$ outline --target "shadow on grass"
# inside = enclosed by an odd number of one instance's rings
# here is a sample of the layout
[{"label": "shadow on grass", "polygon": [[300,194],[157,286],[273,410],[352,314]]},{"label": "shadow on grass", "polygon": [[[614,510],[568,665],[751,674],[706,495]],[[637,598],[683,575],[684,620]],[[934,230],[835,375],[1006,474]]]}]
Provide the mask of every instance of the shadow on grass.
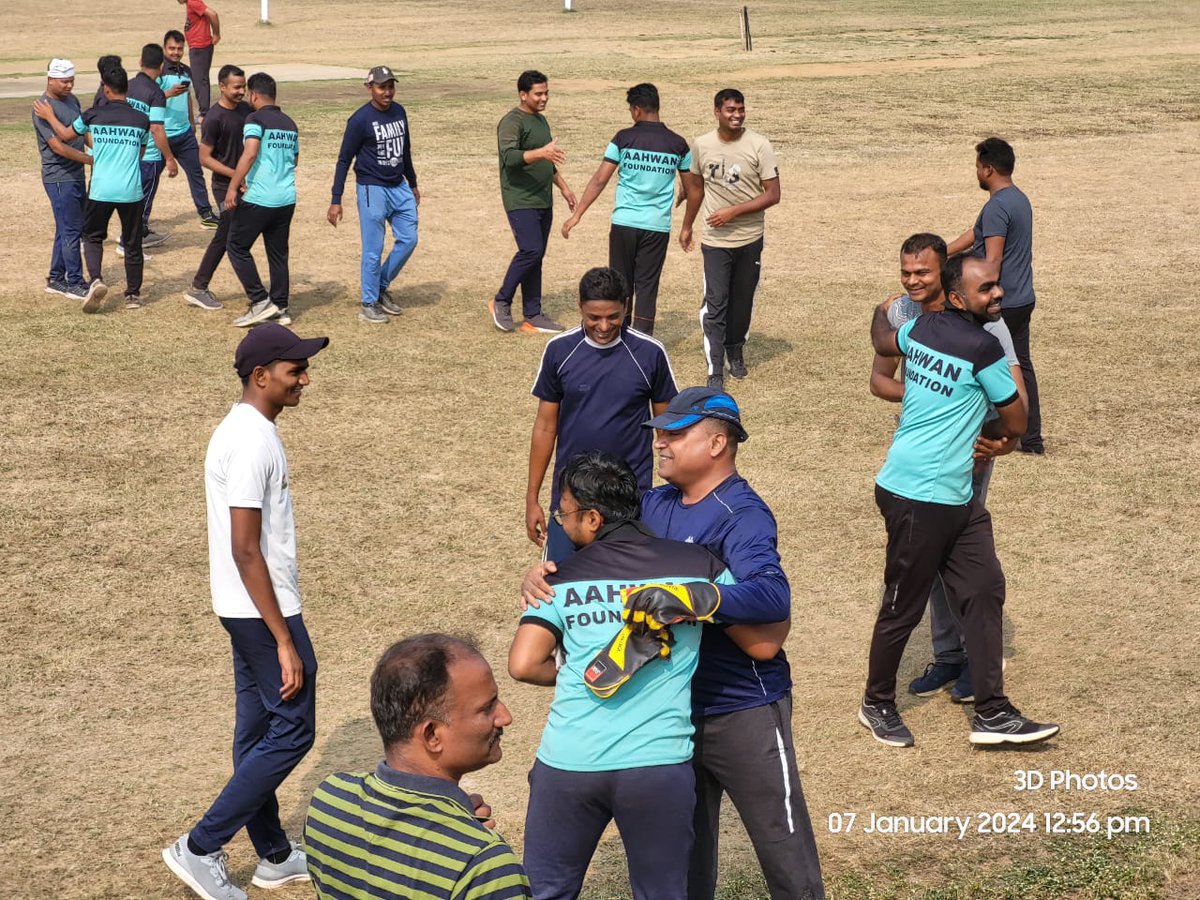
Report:
[{"label": "shadow on grass", "polygon": [[383,756],[379,735],[370,717],[361,717],[344,723],[323,739],[322,749],[302,781],[300,789],[303,802],[283,825],[292,839],[298,840],[303,831],[308,802],[318,784],[334,772],[348,772],[352,773],[373,772]]},{"label": "shadow on grass", "polygon": [[448,288],[448,283],[444,281],[430,282],[408,285],[401,281],[393,284],[392,291],[400,305],[404,308],[414,308],[435,305],[440,302]]}]

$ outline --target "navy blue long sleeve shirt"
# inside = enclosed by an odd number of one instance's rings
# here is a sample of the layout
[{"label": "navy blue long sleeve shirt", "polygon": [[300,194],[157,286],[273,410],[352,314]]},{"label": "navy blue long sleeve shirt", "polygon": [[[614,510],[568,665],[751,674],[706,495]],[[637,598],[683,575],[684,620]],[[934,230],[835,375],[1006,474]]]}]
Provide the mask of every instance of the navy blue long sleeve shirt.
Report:
[{"label": "navy blue long sleeve shirt", "polygon": [[[716,618],[723,624],[762,624],[781,621],[790,616],[790,587],[781,567],[777,547],[777,524],[768,507],[744,479],[735,473],[696,504],[684,504],[680,490],[670,485],[663,485],[642,495],[642,522],[661,537],[702,545],[724,562],[738,583],[720,586],[722,601]],[[719,625],[704,626],[699,666],[693,681],[693,700],[697,711],[706,716],[763,706],[785,696],[791,689],[790,666],[782,650],[772,661],[758,662],[747,656]]]},{"label": "navy blue long sleeve shirt", "polygon": [[380,111],[369,101],[348,118],[337,161],[332,191],[332,204],[341,204],[348,172],[352,162],[358,184],[395,187],[406,181],[411,188],[416,188],[417,182],[411,154],[411,139],[408,120],[404,107],[394,101],[386,111]]}]

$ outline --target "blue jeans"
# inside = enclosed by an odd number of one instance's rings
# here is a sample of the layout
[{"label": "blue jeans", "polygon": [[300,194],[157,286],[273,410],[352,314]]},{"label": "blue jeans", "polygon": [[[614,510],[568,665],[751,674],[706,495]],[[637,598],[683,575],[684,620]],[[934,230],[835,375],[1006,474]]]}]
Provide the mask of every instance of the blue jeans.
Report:
[{"label": "blue jeans", "polygon": [[[395,187],[358,184],[357,198],[362,250],[361,271],[361,302],[365,305],[377,304],[380,291],[387,289],[400,272],[416,248],[418,240],[417,226],[418,221],[416,200],[407,182]],[[394,244],[386,259],[382,259],[386,232],[390,222]]]},{"label": "blue jeans", "polygon": [[530,792],[526,819],[524,864],[535,900],[572,900],[578,896],[590,861],[609,822],[615,819],[624,847],[634,900],[686,900],[689,859],[693,842],[693,813],[696,801],[695,776],[691,762],[594,772],[561,771],[536,760],[529,775]]},{"label": "blue jeans", "polygon": [[199,158],[199,147],[193,131],[190,130],[168,139],[169,146],[179,165],[186,175],[194,206],[201,217],[212,215],[213,211],[209,198]]},{"label": "blue jeans", "polygon": [[274,792],[311,748],[315,735],[315,695],[317,664],[313,648],[300,613],[285,619],[304,668],[304,684],[298,695],[287,701],[280,699],[281,675],[275,639],[261,618],[220,618],[232,641],[236,699],[236,714],[233,747],[234,774],[190,836],[199,847],[210,853],[224,846],[244,826],[260,858],[287,849],[290,845],[279,819],[279,806]]},{"label": "blue jeans", "polygon": [[546,251],[553,218],[553,208],[539,209],[520,209],[507,212],[507,216],[518,250],[511,261],[501,287],[494,298],[498,302],[512,304],[518,285],[521,289],[524,318],[532,318],[542,312],[542,264]]},{"label": "blue jeans", "polygon": [[149,225],[153,204],[157,191],[162,171],[165,167],[165,161],[161,159],[153,161],[147,161],[143,159],[140,164],[141,177],[144,207],[143,216],[143,235],[150,230]]},{"label": "blue jeans", "polygon": [[80,243],[82,234],[86,193],[85,181],[74,182],[43,183],[50,201],[55,222],[55,232],[49,276],[51,281],[61,281],[73,285],[84,284]]}]

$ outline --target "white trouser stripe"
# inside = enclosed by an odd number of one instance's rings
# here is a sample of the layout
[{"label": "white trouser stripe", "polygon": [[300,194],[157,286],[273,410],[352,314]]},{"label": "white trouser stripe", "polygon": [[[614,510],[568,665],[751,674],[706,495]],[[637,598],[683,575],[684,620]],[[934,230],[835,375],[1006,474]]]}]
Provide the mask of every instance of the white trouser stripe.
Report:
[{"label": "white trouser stripe", "polygon": [[710,356],[711,346],[705,327],[705,319],[707,311],[706,297],[707,293],[707,283],[706,276],[702,275],[702,303],[699,316],[702,335],[703,349],[705,360],[707,373],[710,375],[714,374]]},{"label": "white trouser stripe", "polygon": [[776,728],[777,747],[782,770],[785,792],[784,801],[789,830],[789,834],[794,834],[795,830],[793,816],[791,808],[791,789],[786,750],[781,732]]}]

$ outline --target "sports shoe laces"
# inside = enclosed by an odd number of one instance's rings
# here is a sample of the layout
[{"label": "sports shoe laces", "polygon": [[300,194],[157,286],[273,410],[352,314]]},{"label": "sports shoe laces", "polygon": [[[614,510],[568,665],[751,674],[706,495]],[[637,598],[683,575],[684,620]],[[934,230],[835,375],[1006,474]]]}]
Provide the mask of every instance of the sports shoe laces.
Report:
[{"label": "sports shoe laces", "polygon": [[205,859],[209,860],[208,865],[212,872],[217,885],[222,886],[229,884],[229,880],[227,872],[227,863],[228,855],[226,851],[222,850],[210,855]]},{"label": "sports shoe laces", "polygon": [[881,718],[888,727],[892,727],[901,725],[902,721],[898,714],[896,707],[891,705],[880,705],[877,709]]}]

